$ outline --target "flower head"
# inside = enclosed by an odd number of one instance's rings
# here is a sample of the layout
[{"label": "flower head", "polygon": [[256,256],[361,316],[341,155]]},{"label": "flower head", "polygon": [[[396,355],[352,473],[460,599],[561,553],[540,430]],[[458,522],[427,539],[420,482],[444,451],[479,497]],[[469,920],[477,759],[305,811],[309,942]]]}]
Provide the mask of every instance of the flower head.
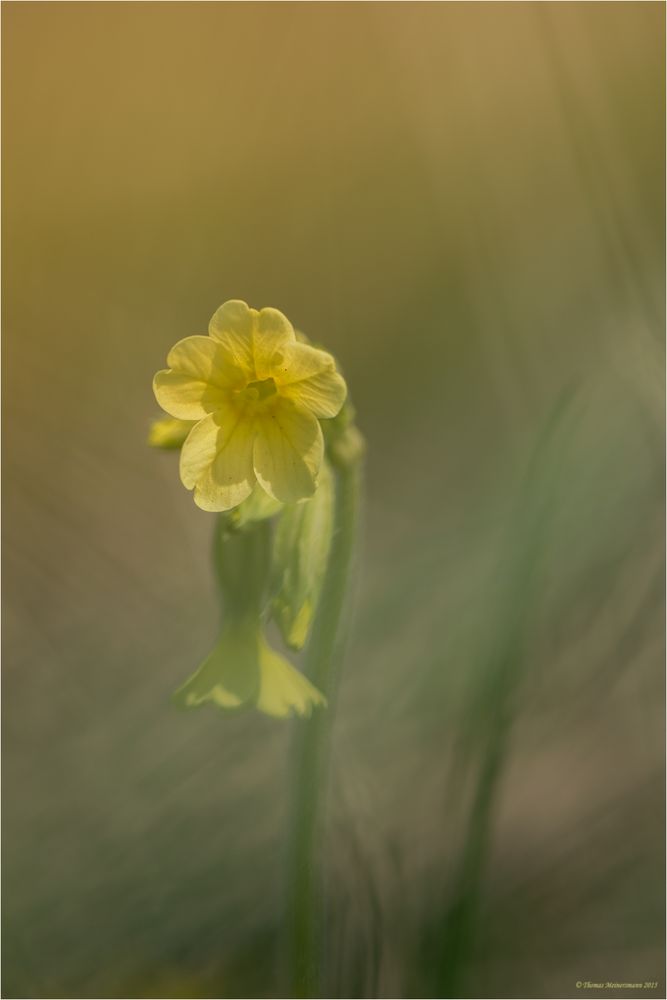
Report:
[{"label": "flower head", "polygon": [[177,342],[167,357],[169,368],[156,374],[153,388],[159,405],[174,418],[196,421],[181,450],[180,473],[184,486],[193,490],[196,504],[207,511],[223,511],[237,506],[249,496],[257,482],[273,499],[289,504],[314,495],[323,456],[323,438],[319,419],[336,417],[344,402],[347,388],[329,353],[298,341],[292,326],[283,314],[272,307],[256,311],[240,300],[224,302],[211,319],[208,336],[192,336]]}]

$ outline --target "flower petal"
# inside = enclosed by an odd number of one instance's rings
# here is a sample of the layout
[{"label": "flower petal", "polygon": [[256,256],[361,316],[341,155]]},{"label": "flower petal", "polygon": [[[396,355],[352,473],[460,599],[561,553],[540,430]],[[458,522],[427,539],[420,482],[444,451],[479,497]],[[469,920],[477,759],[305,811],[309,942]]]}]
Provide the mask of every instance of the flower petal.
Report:
[{"label": "flower petal", "polygon": [[297,343],[284,348],[280,362],[274,369],[272,375],[282,395],[311,410],[317,417],[324,418],[336,417],[343,404],[347,393],[345,381],[335,369],[335,362],[332,356],[326,352],[301,343]]},{"label": "flower petal", "polygon": [[153,381],[153,390],[158,404],[168,413],[174,417],[185,420],[198,420],[219,408],[224,399],[225,390],[185,375],[164,369],[156,374]]},{"label": "flower petal", "polygon": [[277,396],[273,404],[257,415],[257,431],[254,446],[253,458],[255,474],[260,484],[269,495],[285,503],[291,503],[313,495],[323,455],[323,440],[321,428],[316,418],[309,411],[296,407],[291,401]]},{"label": "flower petal", "polygon": [[255,484],[255,476],[253,468],[253,445],[255,434],[254,421],[246,409],[226,401],[219,410],[202,420],[192,429],[181,451],[180,466],[181,478],[186,488],[195,489],[194,499],[198,506],[207,511],[223,511],[235,507],[249,496]]},{"label": "flower petal", "polygon": [[276,355],[282,356],[285,350],[295,343],[295,333],[292,325],[282,312],[274,308],[263,308],[259,313],[255,313],[256,321],[253,341],[255,369],[257,379],[262,380],[271,377],[276,360]]},{"label": "flower petal", "polygon": [[304,343],[297,342],[285,346],[281,358],[276,360],[276,370],[271,372],[277,384],[287,384],[304,379],[335,368],[335,362],[333,356],[327,352]]},{"label": "flower petal", "polygon": [[247,381],[263,380],[270,377],[272,360],[276,352],[295,342],[295,333],[289,320],[278,309],[266,308],[259,311],[252,309],[242,300],[230,300],[222,305],[213,316],[209,325],[209,337],[224,346],[236,365],[243,370]]},{"label": "flower petal", "polygon": [[259,710],[271,716],[283,718],[293,714],[308,717],[315,706],[326,706],[326,699],[310,682],[305,676],[298,671],[286,660],[272,649],[262,638],[260,644],[260,686],[256,704]]},{"label": "flower petal", "polygon": [[215,459],[217,452],[218,435],[220,428],[219,424],[216,420],[216,414],[209,414],[192,428],[182,447],[180,458],[180,474],[182,482],[187,489],[194,489],[205,470]]},{"label": "flower petal", "polygon": [[217,342],[206,336],[192,336],[183,339],[175,344],[168,354],[167,361],[168,366],[175,371],[223,388],[232,389],[242,388],[245,383],[244,373],[235,360],[233,355],[224,344]]},{"label": "flower petal", "polygon": [[170,351],[167,359],[170,369],[157,372],[153,384],[154,392],[159,405],[173,416],[181,419],[196,420],[218,409],[230,389],[239,387],[244,384],[243,374],[225,348],[206,337],[197,336],[181,339]]},{"label": "flower petal", "polygon": [[243,300],[229,300],[219,307],[211,319],[209,325],[209,336],[215,342],[222,344],[234,360],[237,366],[243,370],[247,381],[251,381],[256,378],[254,365],[253,344],[253,334],[255,327],[256,311],[249,308]]}]

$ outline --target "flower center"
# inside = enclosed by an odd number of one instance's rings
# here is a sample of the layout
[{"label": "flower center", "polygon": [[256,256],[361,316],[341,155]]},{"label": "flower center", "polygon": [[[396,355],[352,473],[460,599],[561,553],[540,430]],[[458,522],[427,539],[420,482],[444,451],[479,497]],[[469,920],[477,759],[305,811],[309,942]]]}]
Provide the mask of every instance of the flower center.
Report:
[{"label": "flower center", "polygon": [[250,382],[247,386],[247,389],[253,390],[253,392],[257,393],[257,398],[261,401],[266,399],[276,394],[277,390],[275,382],[273,378],[269,378],[264,380]]}]

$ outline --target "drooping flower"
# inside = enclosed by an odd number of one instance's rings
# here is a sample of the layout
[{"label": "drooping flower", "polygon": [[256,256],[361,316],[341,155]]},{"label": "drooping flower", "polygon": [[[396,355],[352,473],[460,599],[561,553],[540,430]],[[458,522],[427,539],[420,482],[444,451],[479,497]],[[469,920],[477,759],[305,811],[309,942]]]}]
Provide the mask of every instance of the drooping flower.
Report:
[{"label": "drooping flower", "polygon": [[273,499],[290,504],[314,495],[323,457],[323,437],[319,419],[336,417],[344,402],[347,389],[331,354],[298,341],[292,326],[283,314],[272,307],[256,311],[237,299],[224,303],[211,318],[208,336],[191,336],[177,343],[166,358],[169,368],[156,374],[153,388],[159,405],[174,418],[196,421],[182,447],[180,462],[181,479],[188,489],[194,489],[194,501],[206,511],[225,511],[237,506],[249,496],[257,482]]}]

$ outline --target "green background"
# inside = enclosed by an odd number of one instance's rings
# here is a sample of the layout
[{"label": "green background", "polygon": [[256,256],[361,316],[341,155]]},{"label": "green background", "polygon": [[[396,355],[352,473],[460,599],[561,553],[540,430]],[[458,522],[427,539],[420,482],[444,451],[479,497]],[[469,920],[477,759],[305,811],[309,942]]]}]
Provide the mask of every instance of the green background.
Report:
[{"label": "green background", "polygon": [[578,981],[657,981],[663,997],[664,890],[663,645],[664,5],[656,3],[425,4],[9,3],[3,4],[4,270],[4,993],[12,997],[271,997],[284,995],[282,927],[290,726],[255,715],[177,714],[168,699],[216,640],[216,597],[209,561],[211,522],[179,483],[175,456],[147,450],[146,428],[157,413],[150,382],[175,340],[205,331],[209,316],[228,297],[278,307],[303,331],[335,353],[345,372],[368,445],[364,530],[335,732],[328,818],[327,997],[571,997]]}]

